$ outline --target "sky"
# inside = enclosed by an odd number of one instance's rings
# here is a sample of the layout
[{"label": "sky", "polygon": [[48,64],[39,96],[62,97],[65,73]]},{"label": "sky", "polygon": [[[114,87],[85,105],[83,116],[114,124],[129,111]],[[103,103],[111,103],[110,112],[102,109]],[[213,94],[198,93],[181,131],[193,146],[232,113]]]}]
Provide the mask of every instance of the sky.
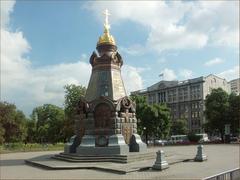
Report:
[{"label": "sky", "polygon": [[[111,27],[110,32],[115,38],[119,52],[123,58],[122,76],[128,93],[135,90],[144,89],[161,80],[184,80],[214,74],[226,79],[231,80],[239,77],[239,1],[128,1],[67,1],[62,0],[56,1],[34,0],[22,1],[1,0],[1,101],[6,101],[14,104],[27,115],[31,114],[33,108],[48,103],[57,105],[62,107],[64,103],[64,84],[74,84],[87,86],[91,73],[91,67],[89,63],[89,58],[93,51],[96,51],[96,45],[99,37],[103,32],[103,24],[104,20],[103,11],[108,8],[110,15],[109,20]],[[163,73],[163,77],[158,76]]]}]

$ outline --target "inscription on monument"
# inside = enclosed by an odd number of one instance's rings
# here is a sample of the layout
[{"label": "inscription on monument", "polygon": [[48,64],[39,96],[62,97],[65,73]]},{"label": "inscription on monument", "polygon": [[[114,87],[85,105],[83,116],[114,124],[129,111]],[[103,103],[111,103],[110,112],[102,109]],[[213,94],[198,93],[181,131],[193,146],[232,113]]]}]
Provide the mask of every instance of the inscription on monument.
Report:
[{"label": "inscription on monument", "polygon": [[109,94],[109,90],[108,79],[108,75],[107,71],[102,71],[98,73],[100,74],[99,75],[100,91],[100,95],[103,96],[108,96]]},{"label": "inscription on monument", "polygon": [[119,71],[114,71],[113,69],[112,74],[113,90],[114,95],[117,99],[121,97],[125,96],[125,92],[123,84],[120,73]]}]

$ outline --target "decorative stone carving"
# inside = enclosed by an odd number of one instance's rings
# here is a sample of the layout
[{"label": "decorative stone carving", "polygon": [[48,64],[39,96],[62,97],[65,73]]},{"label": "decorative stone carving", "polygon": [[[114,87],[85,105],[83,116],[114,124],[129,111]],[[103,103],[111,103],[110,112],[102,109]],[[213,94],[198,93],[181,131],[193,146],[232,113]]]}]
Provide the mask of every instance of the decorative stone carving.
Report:
[{"label": "decorative stone carving", "polygon": [[96,58],[98,57],[95,51],[94,51],[91,56],[90,59],[90,63],[93,67],[96,63]]}]

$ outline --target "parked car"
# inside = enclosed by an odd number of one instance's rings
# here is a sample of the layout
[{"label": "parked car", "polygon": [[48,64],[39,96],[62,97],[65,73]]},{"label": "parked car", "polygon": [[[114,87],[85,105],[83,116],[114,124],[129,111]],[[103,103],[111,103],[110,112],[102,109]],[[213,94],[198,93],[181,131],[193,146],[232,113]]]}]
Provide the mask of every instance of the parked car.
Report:
[{"label": "parked car", "polygon": [[217,136],[213,136],[212,138],[211,136],[211,141],[220,140],[222,140],[222,138]]},{"label": "parked car", "polygon": [[217,136],[214,136],[210,138],[210,141],[213,142],[218,143],[222,142],[222,138]]},{"label": "parked car", "polygon": [[148,140],[147,143],[148,141],[148,145],[153,145],[153,140]]},{"label": "parked car", "polygon": [[240,139],[237,137],[233,136],[231,137],[230,138],[230,142],[233,143],[238,143]]},{"label": "parked car", "polygon": [[167,142],[167,140],[155,140],[154,143],[156,145],[165,145]]}]

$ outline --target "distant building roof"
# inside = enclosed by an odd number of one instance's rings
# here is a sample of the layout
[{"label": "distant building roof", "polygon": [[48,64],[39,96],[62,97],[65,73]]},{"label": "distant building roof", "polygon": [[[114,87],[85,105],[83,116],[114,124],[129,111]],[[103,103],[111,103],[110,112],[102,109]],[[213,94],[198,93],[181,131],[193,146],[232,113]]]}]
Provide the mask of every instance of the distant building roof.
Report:
[{"label": "distant building roof", "polygon": [[178,81],[161,81],[147,88],[148,91],[153,91],[159,89],[164,89],[164,88],[176,86],[178,83]]},{"label": "distant building roof", "polygon": [[226,80],[223,78],[221,78],[215,75],[211,74],[208,75],[204,77],[203,76],[191,79],[189,79],[181,81],[168,81],[164,80],[160,81],[145,89],[132,92],[131,94],[142,93],[149,91],[153,91],[161,89],[169,88],[179,86],[183,86],[188,84],[199,83],[197,82],[202,82],[211,77],[217,77],[215,78]]}]

